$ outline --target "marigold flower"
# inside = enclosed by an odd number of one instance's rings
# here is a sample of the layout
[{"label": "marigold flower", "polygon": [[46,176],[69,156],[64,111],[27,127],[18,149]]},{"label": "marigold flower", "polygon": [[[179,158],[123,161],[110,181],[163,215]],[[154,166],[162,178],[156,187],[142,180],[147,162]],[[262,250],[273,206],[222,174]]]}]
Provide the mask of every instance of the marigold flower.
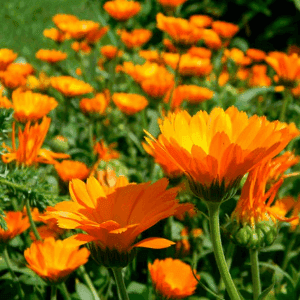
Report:
[{"label": "marigold flower", "polygon": [[89,242],[93,242],[91,249],[93,258],[100,262],[105,266],[109,267],[118,266],[126,266],[132,258],[132,250],[136,247],[142,247],[159,249],[167,247],[175,243],[162,238],[150,238],[134,243],[139,234],[152,226],[161,220],[170,216],[179,211],[184,211],[190,208],[191,204],[179,204],[175,199],[178,190],[174,188],[166,190],[168,183],[168,179],[162,179],[153,184],[148,183],[136,184],[132,183],[122,187],[116,188],[113,193],[105,194],[103,188],[94,177],[89,177],[86,184],[81,181],[76,179],[71,181],[70,186],[70,193],[73,201],[64,201],[59,203],[53,208],[48,210],[48,214],[50,218],[57,218],[59,227],[67,229],[71,229],[80,228],[88,234],[78,234],[72,237],[72,240],[82,244]]},{"label": "marigold flower", "polygon": [[138,94],[126,93],[116,93],[112,95],[112,99],[116,106],[124,113],[130,115],[134,114],[144,109],[148,104],[148,103],[147,99],[143,96]]},{"label": "marigold flower", "polygon": [[57,77],[51,77],[51,83],[52,87],[59,91],[63,94],[68,97],[74,97],[83,95],[89,93],[93,92],[93,87],[87,83],[77,79],[70,76],[59,76]]},{"label": "marigold flower", "polygon": [[206,45],[210,48],[214,50],[217,50],[221,48],[222,46],[222,42],[219,35],[213,30],[211,29],[203,29],[202,32],[202,38],[205,44]]},{"label": "marigold flower", "polygon": [[231,197],[244,174],[261,162],[271,158],[278,154],[290,141],[300,133],[293,122],[289,125],[278,121],[270,122],[264,117],[259,117],[255,115],[250,118],[244,112],[240,112],[233,106],[224,111],[218,107],[212,110],[210,114],[204,111],[200,111],[192,117],[185,110],[170,114],[159,122],[162,136],[159,141],[148,133],[147,142],[160,156],[173,161],[187,176],[190,182],[192,191],[199,197],[205,200],[219,202]]},{"label": "marigold flower", "polygon": [[113,148],[116,148],[117,144],[115,143],[113,143],[107,146],[104,141],[105,140],[100,140],[100,141],[96,143],[94,147],[94,151],[97,155],[99,160],[108,161],[112,160],[113,159],[117,159],[120,157],[120,153],[116,150]]},{"label": "marigold flower", "polygon": [[13,108],[13,105],[12,104],[7,97],[4,96],[0,96],[0,108],[4,108],[7,109]]},{"label": "marigold flower", "polygon": [[85,163],[79,161],[69,160],[64,160],[60,163],[55,163],[55,168],[60,178],[65,182],[67,182],[77,178],[83,180],[84,180],[88,177],[90,173],[90,169],[87,167]]},{"label": "marigold flower", "polygon": [[19,144],[18,149],[16,148],[15,133],[15,123],[13,123],[12,132],[12,148],[4,144],[2,146],[9,152],[2,155],[2,159],[4,163],[9,163],[16,160],[17,165],[31,166],[40,163],[54,164],[56,158],[69,158],[69,155],[60,153],[55,153],[45,149],[40,149],[44,141],[49,128],[51,122],[50,118],[44,117],[40,125],[37,123],[31,126],[30,122],[26,123],[24,131],[19,128],[18,136],[19,140]]},{"label": "marigold flower", "polygon": [[109,102],[107,98],[104,94],[105,93],[97,93],[94,98],[82,98],[79,105],[81,110],[84,114],[104,114]]},{"label": "marigold flower", "polygon": [[224,51],[224,55],[222,59],[222,62],[225,62],[228,58],[232,59],[235,63],[236,64],[240,66],[245,66],[249,65],[252,62],[250,58],[246,56],[245,55],[240,49],[236,48],[231,48],[233,49],[225,49]]},{"label": "marigold flower", "polygon": [[[187,264],[178,259],[167,258],[163,260],[156,259],[153,264],[149,263],[148,267],[154,287],[158,294],[168,299],[182,299],[192,295],[195,291],[198,283],[193,274],[191,267]],[[199,280],[201,276],[197,275],[196,276]]]},{"label": "marigold flower", "polygon": [[101,54],[107,59],[110,60],[116,57],[116,56],[118,52],[118,48],[116,46],[110,45],[104,45],[106,46],[102,46],[100,49]]},{"label": "marigold flower", "polygon": [[66,59],[68,54],[61,51],[52,49],[53,50],[44,49],[40,49],[36,54],[36,58],[43,61],[50,63],[55,63]]},{"label": "marigold flower", "polygon": [[68,38],[66,34],[55,28],[52,28],[48,29],[44,29],[43,34],[46,37],[53,40],[54,41],[58,43],[62,43],[64,41]]},{"label": "marigold flower", "polygon": [[267,74],[267,66],[265,65],[254,65],[251,69],[251,74],[249,80],[249,85],[254,87],[257,86],[261,87],[265,86],[269,86],[272,84],[271,79]]},{"label": "marigold flower", "polygon": [[9,49],[3,48],[4,49],[0,49],[0,71],[5,70],[8,66],[10,64],[17,58],[17,54],[13,52],[13,51]]},{"label": "marigold flower", "polygon": [[80,42],[76,41],[71,44],[71,48],[76,52],[82,51],[83,53],[87,54],[91,53],[92,47],[91,49],[90,45],[84,40]]},{"label": "marigold flower", "polygon": [[26,77],[31,74],[34,73],[34,69],[31,64],[27,63],[12,63],[7,67],[6,71],[14,73],[18,73]]},{"label": "marigold flower", "polygon": [[30,224],[27,216],[24,216],[22,212],[18,211],[19,212],[13,211],[9,211],[11,212],[5,212],[4,220],[5,220],[7,228],[7,230],[4,230],[4,229],[0,227],[0,243],[6,243],[29,228]]},{"label": "marigold flower", "polygon": [[80,266],[86,263],[90,254],[87,248],[78,249],[78,246],[71,243],[68,239],[55,241],[54,237],[50,237],[42,241],[36,241],[31,244],[31,246],[24,251],[24,256],[28,264],[28,268],[32,269],[37,275],[50,284],[57,284],[65,281],[70,274]]},{"label": "marigold flower", "polygon": [[52,21],[54,22],[57,27],[59,27],[59,24],[62,23],[73,23],[79,21],[79,20],[76,16],[68,14],[56,14],[56,15],[52,17]]},{"label": "marigold flower", "polygon": [[127,32],[126,30],[121,30],[119,33],[122,41],[128,49],[139,48],[149,41],[152,36],[152,32],[150,30],[144,29],[135,29],[131,32]]},{"label": "marigold flower", "polygon": [[212,54],[211,50],[203,47],[196,47],[194,46],[190,48],[187,53],[193,56],[197,56],[197,57],[205,59],[210,59],[212,55]]},{"label": "marigold flower", "polygon": [[20,73],[16,72],[6,71],[0,71],[0,77],[1,81],[5,87],[12,89],[23,86],[26,84],[26,77]]},{"label": "marigold flower", "polygon": [[263,51],[258,49],[250,48],[246,51],[246,55],[251,59],[256,62],[258,62],[263,61],[266,57],[266,53]]},{"label": "marigold flower", "polygon": [[45,90],[49,88],[51,83],[50,80],[50,78],[43,72],[41,72],[38,78],[34,76],[29,75],[26,80],[26,87],[32,90],[35,89],[44,91]]},{"label": "marigold flower", "polygon": [[58,102],[52,97],[45,95],[37,93],[33,93],[32,91],[24,91],[17,89],[12,94],[12,100],[14,111],[14,118],[18,121],[24,123],[28,121],[36,121],[46,115],[58,105]]},{"label": "marigold flower", "polygon": [[104,10],[114,19],[118,21],[124,22],[136,15],[141,10],[141,6],[139,2],[134,1],[120,0],[114,0],[112,1],[107,1],[103,6]]},{"label": "marigold flower", "polygon": [[93,21],[89,20],[76,20],[78,21],[70,22],[61,22],[57,24],[57,27],[62,31],[67,34],[71,37],[75,39],[79,39],[84,37],[88,34],[92,32],[93,32],[99,28],[99,24]]},{"label": "marigold flower", "polygon": [[157,0],[164,8],[167,12],[173,12],[175,8],[179,6],[180,5],[181,5],[187,1],[188,0]]},{"label": "marigold flower", "polygon": [[189,21],[196,26],[200,28],[203,28],[211,26],[213,19],[210,17],[206,15],[194,15],[190,17]]},{"label": "marigold flower", "polygon": [[140,50],[139,53],[140,56],[149,62],[151,62],[158,63],[158,64],[162,63],[162,59],[160,53],[156,50]]},{"label": "marigold flower", "polygon": [[212,28],[221,38],[230,39],[239,31],[239,26],[228,22],[220,21],[214,21],[212,24]]},{"label": "marigold flower", "polygon": [[106,26],[104,27],[92,30],[87,33],[85,37],[85,41],[89,44],[94,44],[96,43],[108,32],[109,28],[110,27]]}]

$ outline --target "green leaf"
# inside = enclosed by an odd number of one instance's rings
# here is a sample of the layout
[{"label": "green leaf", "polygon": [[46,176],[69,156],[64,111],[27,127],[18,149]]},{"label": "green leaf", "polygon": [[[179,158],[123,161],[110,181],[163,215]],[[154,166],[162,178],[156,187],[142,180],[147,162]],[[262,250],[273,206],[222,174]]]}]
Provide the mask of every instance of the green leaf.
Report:
[{"label": "green leaf", "polygon": [[78,282],[77,282],[75,287],[78,295],[81,300],[94,300],[94,298],[91,292],[87,286],[82,283]]},{"label": "green leaf", "polygon": [[274,282],[260,294],[257,300],[262,300],[266,299],[266,298],[271,291],[274,287],[275,283]]},{"label": "green leaf", "polygon": [[147,299],[147,286],[143,284],[134,281],[130,283],[127,288],[127,291],[129,295],[130,300],[142,300]]},{"label": "green leaf", "polygon": [[300,0],[293,0],[295,5],[298,10],[300,10]]},{"label": "green leaf", "polygon": [[243,300],[252,300],[253,298],[252,292],[251,294],[249,291],[245,290],[239,290],[240,295],[245,299]]}]

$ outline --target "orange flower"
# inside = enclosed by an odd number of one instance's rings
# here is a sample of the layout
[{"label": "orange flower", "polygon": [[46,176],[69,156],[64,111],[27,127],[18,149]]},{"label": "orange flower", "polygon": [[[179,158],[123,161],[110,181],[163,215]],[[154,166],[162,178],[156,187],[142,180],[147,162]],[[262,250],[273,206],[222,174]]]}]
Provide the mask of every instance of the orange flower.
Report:
[{"label": "orange flower", "polygon": [[84,37],[88,34],[92,32],[93,32],[99,28],[99,24],[93,21],[89,20],[77,20],[73,22],[61,22],[57,24],[56,24],[59,29],[66,34],[75,39],[79,39]]},{"label": "orange flower", "polygon": [[263,87],[264,86],[269,86],[272,84],[271,80],[269,76],[267,76],[267,66],[265,65],[254,65],[251,69],[251,73],[249,81],[249,85],[254,87],[255,86]]},{"label": "orange flower", "polygon": [[224,201],[233,195],[243,175],[259,163],[275,156],[295,137],[300,133],[293,123],[289,125],[278,121],[270,122],[264,117],[253,116],[249,119],[245,112],[240,112],[233,106],[224,111],[218,107],[212,110],[210,114],[204,111],[200,111],[192,117],[185,111],[180,111],[176,113],[171,113],[159,122],[162,135],[159,141],[149,134],[150,138],[146,137],[148,144],[162,157],[166,157],[174,162],[187,176],[190,182],[192,191],[199,197],[209,201]]},{"label": "orange flower", "polygon": [[202,47],[197,47],[193,46],[188,50],[188,54],[193,55],[191,56],[196,56],[200,58],[206,59],[210,59],[212,55],[211,49],[210,51],[209,49]]},{"label": "orange flower", "polygon": [[205,44],[206,45],[210,48],[214,50],[217,50],[221,48],[222,46],[222,42],[219,36],[214,30],[210,29],[203,29],[202,32],[202,37]]},{"label": "orange flower", "polygon": [[[163,260],[156,259],[153,264],[149,263],[148,267],[154,287],[158,294],[167,299],[182,299],[192,295],[195,291],[198,283],[193,274],[191,267],[187,264],[178,259],[167,258]],[[200,277],[201,276],[196,275],[199,281]]]},{"label": "orange flower", "polygon": [[34,93],[30,91],[24,91],[17,89],[12,94],[12,100],[14,111],[14,118],[18,121],[24,123],[28,121],[36,121],[46,115],[58,105],[58,102],[52,97],[38,93]]},{"label": "orange flower", "polygon": [[26,87],[30,89],[45,90],[49,88],[50,84],[50,78],[43,72],[42,71],[39,75],[39,78],[38,78],[34,76],[28,76],[26,82]]},{"label": "orange flower", "polygon": [[113,159],[117,159],[120,157],[120,153],[116,150],[113,149],[116,148],[117,144],[115,143],[113,143],[107,146],[104,141],[105,140],[101,140],[95,144],[94,148],[94,152],[98,155],[98,159],[101,160],[105,161],[109,161]]},{"label": "orange flower", "polygon": [[3,48],[4,49],[0,49],[0,70],[6,70],[7,66],[13,62],[17,57],[17,54],[13,52],[13,51],[9,49]]},{"label": "orange flower", "polygon": [[119,33],[122,41],[128,49],[139,48],[149,41],[152,36],[152,32],[150,30],[144,29],[135,29],[131,32],[127,32],[126,30],[121,30]]},{"label": "orange flower", "polygon": [[12,89],[14,89],[18,87],[23,86],[26,84],[26,77],[21,74],[22,73],[7,71],[0,71],[0,77],[1,81],[5,87]]},{"label": "orange flower", "polygon": [[24,217],[22,212],[18,211],[19,212],[11,211],[10,212],[6,212],[5,215],[4,219],[6,223],[7,227],[7,230],[4,230],[4,229],[0,227],[0,243],[6,243],[29,228],[30,224],[27,216]]},{"label": "orange flower", "polygon": [[228,58],[232,59],[235,63],[237,65],[242,66],[246,66],[250,64],[252,62],[250,58],[246,56],[245,55],[240,49],[236,48],[231,48],[233,49],[225,49],[224,51],[224,55],[222,59],[223,64]]},{"label": "orange flower", "polygon": [[12,63],[7,67],[6,71],[14,73],[17,73],[26,77],[31,74],[34,73],[34,70],[31,64],[27,63]]},{"label": "orange flower", "polygon": [[138,54],[146,60],[150,62],[158,63],[158,64],[162,62],[162,59],[160,53],[156,50],[140,50]]},{"label": "orange flower", "polygon": [[76,52],[82,51],[83,53],[88,54],[90,53],[92,49],[86,41],[85,40],[80,42],[76,41],[71,44],[71,48]]},{"label": "orange flower", "polygon": [[112,99],[116,106],[124,113],[130,115],[134,114],[144,109],[148,104],[148,103],[147,99],[143,96],[138,94],[124,93],[117,93],[113,94]]},{"label": "orange flower", "polygon": [[7,97],[4,96],[0,96],[0,108],[4,108],[7,109],[13,108],[13,105],[12,104]]},{"label": "orange flower", "polygon": [[263,51],[258,49],[250,48],[246,51],[246,55],[251,59],[256,62],[259,62],[264,60],[266,56],[266,53]]},{"label": "orange flower", "polygon": [[49,38],[58,43],[61,43],[67,39],[67,38],[66,34],[55,28],[51,28],[49,29],[44,29],[43,34],[45,37]]},{"label": "orange flower", "polygon": [[19,145],[18,149],[16,148],[15,133],[15,123],[13,123],[12,134],[12,147],[8,147],[6,144],[1,145],[10,153],[2,154],[2,159],[4,163],[9,163],[16,160],[17,165],[29,166],[38,164],[39,163],[45,163],[52,164],[56,163],[55,158],[68,158],[70,155],[59,153],[54,153],[50,151],[45,149],[40,149],[43,143],[49,128],[51,122],[50,118],[44,117],[40,125],[37,123],[31,126],[30,122],[26,123],[23,133],[19,127],[18,139],[19,137]]},{"label": "orange flower", "polygon": [[85,37],[85,41],[89,44],[94,44],[98,42],[108,31],[109,30],[108,26],[106,26],[99,29],[95,29],[87,33],[87,35]]},{"label": "orange flower", "polygon": [[85,264],[88,260],[89,252],[86,248],[78,249],[78,246],[71,243],[68,239],[55,241],[54,237],[50,237],[42,241],[36,241],[31,244],[31,246],[24,251],[24,256],[28,264],[28,268],[32,269],[34,272],[48,283],[55,284],[65,281],[70,274],[80,266]]},{"label": "orange flower", "polygon": [[96,114],[100,115],[104,114],[109,102],[105,94],[103,93],[97,93],[94,98],[84,98],[81,100],[79,105],[81,110],[84,114]]},{"label": "orange flower", "polygon": [[89,175],[90,171],[88,167],[87,167],[85,163],[79,161],[69,160],[64,160],[60,163],[55,163],[55,168],[60,178],[65,182],[67,182],[77,178],[83,180],[85,180]]},{"label": "orange flower", "polygon": [[56,14],[56,15],[52,17],[52,21],[54,22],[57,27],[59,27],[59,24],[64,23],[73,23],[78,21],[78,18],[76,16],[68,14]]},{"label": "orange flower", "polygon": [[73,201],[64,201],[59,203],[53,208],[48,210],[48,214],[50,218],[57,218],[59,227],[67,229],[81,229],[88,234],[83,234],[79,233],[71,238],[75,243],[82,244],[93,241],[91,248],[92,255],[95,260],[107,267],[120,266],[126,266],[132,258],[132,250],[136,247],[142,247],[159,249],[171,246],[174,242],[161,238],[150,238],[134,243],[139,234],[151,227],[159,221],[168,217],[179,211],[184,211],[192,206],[189,204],[179,204],[175,199],[178,190],[174,188],[166,190],[168,183],[168,179],[162,179],[153,184],[147,183],[138,184],[132,183],[122,187],[116,188],[113,193],[105,194],[103,188],[94,177],[89,177],[86,184],[81,181],[76,179],[71,181],[70,186],[70,193]]},{"label": "orange flower", "polygon": [[36,54],[36,58],[49,63],[55,63],[66,59],[67,58],[67,54],[61,51],[57,50],[40,49]]},{"label": "orange flower", "polygon": [[212,28],[221,38],[230,39],[239,31],[239,26],[238,26],[234,24],[222,21],[214,21],[212,24]]},{"label": "orange flower", "polygon": [[212,18],[206,15],[194,15],[189,18],[190,22],[197,27],[202,28],[208,27],[212,25],[213,20]]},{"label": "orange flower", "polygon": [[103,6],[104,10],[113,18],[118,21],[122,21],[120,22],[126,21],[136,15],[141,10],[141,6],[139,2],[134,1],[120,0],[114,0],[112,1],[107,1]]},{"label": "orange flower", "polygon": [[187,20],[180,18],[171,17],[167,17],[160,13],[158,13],[156,17],[157,23],[157,28],[169,34],[174,41],[177,46],[189,47],[197,43],[202,37],[202,32],[194,25]]},{"label": "orange flower", "polygon": [[110,60],[116,57],[116,56],[118,52],[118,48],[116,46],[110,45],[104,45],[106,46],[102,46],[100,49],[101,54],[107,59]]},{"label": "orange flower", "polygon": [[87,83],[77,79],[70,76],[59,76],[57,77],[51,77],[51,83],[52,87],[64,94],[65,96],[70,97],[74,97],[93,92],[93,87]]}]

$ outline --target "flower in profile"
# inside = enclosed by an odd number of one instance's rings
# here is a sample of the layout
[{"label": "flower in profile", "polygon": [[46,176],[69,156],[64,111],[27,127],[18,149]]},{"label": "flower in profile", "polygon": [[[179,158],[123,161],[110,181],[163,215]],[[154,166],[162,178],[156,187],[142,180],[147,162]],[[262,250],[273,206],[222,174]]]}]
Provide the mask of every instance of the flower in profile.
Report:
[{"label": "flower in profile", "polygon": [[146,140],[152,148],[162,156],[169,157],[188,177],[192,191],[199,197],[207,201],[218,202],[224,201],[234,195],[242,177],[258,164],[273,157],[283,150],[288,143],[300,133],[294,123],[288,124],[277,121],[271,123],[264,117],[253,116],[249,118],[246,113],[238,111],[233,105],[225,111],[218,107],[214,108],[209,115],[206,111],[200,111],[192,117],[187,111],[181,111],[174,113],[169,113],[167,117],[159,121],[161,133],[161,137],[159,141],[148,133]]},{"label": "flower in profile", "polygon": [[91,114],[95,114],[100,115],[104,114],[107,107],[108,107],[109,101],[104,93],[97,93],[94,98],[85,98],[81,99],[79,106],[80,108],[83,113],[88,115]]},{"label": "flower in profile", "polygon": [[30,75],[27,77],[26,82],[26,86],[28,89],[35,90],[39,90],[43,91],[49,88],[50,86],[50,78],[43,72],[41,72],[38,78],[34,76]]},{"label": "flower in profile", "polygon": [[45,116],[40,124],[36,123],[31,126],[30,122],[27,122],[23,131],[19,128],[18,136],[19,140],[19,145],[16,149],[15,132],[15,123],[13,123],[12,132],[12,147],[10,147],[5,144],[1,145],[9,152],[2,155],[2,159],[4,163],[9,163],[15,160],[17,165],[27,166],[36,165],[39,163],[54,164],[58,158],[69,158],[69,155],[61,153],[55,153],[50,151],[46,149],[41,149],[42,145],[44,141],[50,125],[51,119],[46,117]]},{"label": "flower in profile", "polygon": [[225,62],[229,57],[236,65],[241,66],[246,66],[252,63],[251,59],[244,54],[243,51],[237,48],[233,48],[231,49],[225,49],[224,51],[224,55],[222,59],[222,62]]},{"label": "flower in profile", "polygon": [[246,51],[246,55],[251,59],[253,60],[251,61],[259,62],[264,61],[264,60],[266,57],[267,56],[265,52],[259,49],[250,48]]},{"label": "flower in profile", "polygon": [[147,99],[143,96],[138,94],[126,93],[115,93],[112,95],[112,99],[116,106],[124,113],[128,115],[132,115],[144,109],[148,104],[148,103]]},{"label": "flower in profile", "polygon": [[201,28],[205,28],[211,26],[213,19],[210,17],[206,15],[192,15],[189,20],[189,21],[197,27]]},{"label": "flower in profile", "polygon": [[87,83],[70,76],[60,76],[56,77],[51,77],[50,81],[53,88],[54,88],[63,94],[68,97],[74,97],[83,95],[89,93],[93,92],[93,87]]},{"label": "flower in profile", "polygon": [[18,121],[24,123],[28,121],[37,121],[46,115],[58,105],[58,102],[52,97],[38,93],[34,93],[31,91],[25,91],[18,89],[12,93],[12,100],[14,112],[14,118]]},{"label": "flower in profile", "polygon": [[80,42],[76,41],[71,44],[71,48],[76,52],[79,52],[80,51],[86,54],[87,54],[91,53],[92,47],[91,49],[90,45],[84,40]]},{"label": "flower in profile", "polygon": [[121,21],[122,22],[126,21],[136,15],[141,9],[141,5],[140,3],[136,1],[118,0],[114,0],[112,1],[107,1],[103,6],[104,10],[114,19],[117,21]]},{"label": "flower in profile", "polygon": [[152,36],[152,32],[150,30],[144,29],[135,29],[131,32],[129,32],[125,30],[121,30],[119,33],[122,41],[128,49],[139,48],[149,41]]},{"label": "flower in profile", "polygon": [[0,243],[6,243],[29,228],[30,224],[27,216],[24,216],[22,212],[18,211],[8,211],[10,212],[5,212],[4,220],[5,220],[7,228],[6,230],[0,227]]},{"label": "flower in profile", "polygon": [[[167,258],[163,260],[156,259],[153,264],[149,263],[148,266],[154,288],[159,295],[167,299],[182,299],[187,297],[193,295],[196,289],[198,282],[194,276],[193,271],[189,265],[185,263],[178,259]],[[201,276],[197,275],[196,276],[199,280]]]},{"label": "flower in profile", "polygon": [[66,59],[68,54],[61,51],[52,49],[53,50],[44,49],[40,49],[36,54],[36,58],[45,62],[52,63],[52,64]]},{"label": "flower in profile", "polygon": [[92,32],[93,32],[99,28],[99,23],[89,20],[77,20],[73,22],[61,22],[57,24],[57,27],[63,32],[68,35],[72,38],[76,39],[80,39],[84,37],[88,34]]},{"label": "flower in profile", "polygon": [[120,266],[126,266],[133,258],[134,251],[131,251],[137,247],[142,247],[159,249],[168,247],[175,243],[162,238],[149,238],[135,243],[136,239],[142,232],[151,227],[159,221],[168,217],[179,211],[184,211],[191,208],[192,204],[179,204],[175,199],[178,191],[177,187],[166,190],[168,183],[168,179],[162,179],[153,184],[149,182],[138,184],[132,183],[121,187],[115,188],[112,193],[105,194],[104,189],[94,177],[89,177],[86,184],[79,180],[72,180],[70,184],[70,194],[73,201],[64,201],[59,203],[53,208],[47,210],[49,218],[56,218],[60,227],[67,229],[81,229],[88,234],[79,233],[71,238],[75,243],[82,244],[89,242],[94,242],[89,245],[94,259],[107,267]]},{"label": "flower in profile", "polygon": [[46,37],[53,40],[54,41],[58,43],[62,43],[64,41],[68,38],[66,35],[66,34],[55,28],[51,28],[49,29],[44,29],[43,34]]},{"label": "flower in profile", "polygon": [[221,48],[222,46],[222,42],[219,35],[213,30],[211,29],[203,29],[202,32],[202,37],[205,44],[206,45],[210,48],[214,50],[217,50]]},{"label": "flower in profile", "polygon": [[200,58],[206,59],[210,59],[212,55],[212,54],[211,50],[204,47],[198,47],[192,46],[188,51],[187,53],[193,56],[196,56]]},{"label": "flower in profile", "polygon": [[10,49],[9,49],[4,48],[0,49],[0,71],[5,71],[9,64],[10,64],[17,58],[17,54],[15,53]]},{"label": "flower in profile", "polygon": [[115,149],[117,145],[116,143],[113,143],[107,146],[104,141],[105,140],[100,140],[100,141],[96,143],[94,147],[94,151],[97,155],[99,160],[104,161],[109,161],[113,159],[117,159],[120,157],[120,153],[116,150]]},{"label": "flower in profile", "polygon": [[52,236],[42,241],[36,241],[31,244],[31,246],[24,251],[24,256],[28,264],[27,266],[31,269],[39,276],[49,284],[57,284],[65,281],[70,274],[79,267],[87,262],[90,254],[87,248],[78,249],[78,246],[74,244],[67,239],[63,240],[55,240]]},{"label": "flower in profile", "polygon": [[13,108],[13,106],[9,99],[7,97],[0,95],[0,108],[3,108],[8,109]]},{"label": "flower in profile", "polygon": [[165,11],[171,13],[175,11],[173,10],[177,9],[175,8],[181,5],[187,1],[188,0],[157,0],[163,7]]},{"label": "flower in profile", "polygon": [[161,64],[162,62],[163,64],[161,54],[156,50],[140,50],[139,53],[139,55],[147,61],[149,62]]},{"label": "flower in profile", "polygon": [[267,66],[265,65],[255,65],[251,67],[251,72],[249,80],[249,85],[253,87],[258,87],[269,86],[272,84],[271,79],[267,74]]},{"label": "flower in profile", "polygon": [[9,71],[5,70],[7,71],[0,71],[0,79],[3,85],[8,88],[10,89],[14,89],[25,85],[26,83],[26,77],[20,73],[18,72],[13,72]]},{"label": "flower in profile", "polygon": [[222,38],[227,39],[231,39],[239,30],[239,26],[228,22],[220,21],[214,21],[212,24],[212,29]]},{"label": "flower in profile", "polygon": [[73,23],[78,21],[78,18],[76,16],[68,14],[56,14],[56,15],[52,17],[52,21],[54,22],[57,27],[59,27],[59,24],[64,23]]},{"label": "flower in profile", "polygon": [[31,64],[27,63],[12,63],[7,67],[6,71],[14,73],[17,73],[22,75],[26,77],[31,74],[34,73],[34,69]]},{"label": "flower in profile", "polygon": [[71,181],[73,179],[79,179],[84,180],[88,177],[90,173],[90,169],[87,167],[85,163],[79,161],[69,160],[64,160],[60,163],[55,163],[55,169],[57,172],[60,178],[65,182]]},{"label": "flower in profile", "polygon": [[103,56],[108,60],[110,60],[116,57],[118,52],[118,48],[116,46],[110,45],[105,45],[100,48],[100,51],[102,55]]}]

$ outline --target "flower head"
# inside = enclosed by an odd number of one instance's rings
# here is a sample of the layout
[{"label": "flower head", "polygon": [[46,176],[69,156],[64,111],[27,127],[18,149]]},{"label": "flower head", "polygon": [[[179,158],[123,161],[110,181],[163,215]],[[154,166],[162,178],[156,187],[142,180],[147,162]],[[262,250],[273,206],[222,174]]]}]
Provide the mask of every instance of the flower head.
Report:
[{"label": "flower head", "polygon": [[43,61],[50,63],[55,63],[66,59],[68,54],[58,50],[56,50],[40,49],[36,54],[36,58]]},{"label": "flower head", "polygon": [[102,46],[100,49],[101,54],[107,59],[110,60],[114,58],[115,58],[118,53],[118,48],[116,46],[110,45],[104,45],[106,46]]},{"label": "flower head", "polygon": [[256,62],[258,62],[263,61],[266,57],[266,53],[263,51],[259,49],[250,48],[246,51],[246,55],[251,59]]},{"label": "flower head", "polygon": [[167,12],[173,12],[175,8],[179,6],[180,5],[181,5],[187,1],[188,0],[157,0],[164,8]]},{"label": "flower head", "polygon": [[228,22],[220,21],[215,21],[212,23],[212,27],[213,29],[221,38],[228,39],[232,38],[238,31],[239,30],[239,26],[236,25]]},{"label": "flower head", "polygon": [[80,101],[80,105],[79,105],[82,112],[86,114],[96,114],[100,115],[104,114],[109,102],[105,94],[103,93],[97,93],[94,98],[84,98]]},{"label": "flower head", "polygon": [[73,179],[78,179],[85,180],[89,175],[90,171],[88,167],[87,167],[85,163],[79,161],[69,160],[64,160],[60,163],[55,163],[55,168],[60,178],[65,182],[71,181]]},{"label": "flower head", "polygon": [[14,73],[17,73],[22,75],[26,77],[31,74],[34,73],[34,69],[31,64],[27,63],[12,63],[7,67],[6,71]]},{"label": "flower head", "polygon": [[84,37],[88,34],[92,32],[93,32],[99,28],[99,24],[93,21],[89,20],[77,20],[73,22],[61,22],[57,24],[57,27],[63,32],[67,34],[71,37],[75,39],[79,39]]},{"label": "flower head", "polygon": [[9,99],[7,97],[0,95],[0,108],[3,108],[8,109],[13,108],[13,106]]},{"label": "flower head", "polygon": [[61,43],[67,39],[67,38],[66,34],[55,28],[51,28],[49,29],[44,29],[43,34],[45,37],[49,38],[58,43]]},{"label": "flower head", "polygon": [[144,29],[135,29],[131,32],[127,32],[126,30],[121,30],[120,32],[120,36],[122,41],[128,49],[137,48],[139,48],[149,41],[152,36],[152,32],[150,30]]},{"label": "flower head", "polygon": [[96,143],[94,147],[94,151],[97,155],[99,160],[108,161],[112,159],[117,159],[120,157],[120,153],[116,150],[114,148],[118,145],[115,143],[113,143],[107,146],[104,141],[105,140],[100,140],[100,141]]},{"label": "flower head", "polygon": [[213,19],[210,17],[206,15],[192,15],[189,20],[190,20],[191,23],[200,28],[203,28],[211,26]]},{"label": "flower head", "polygon": [[131,115],[136,113],[144,109],[148,105],[148,101],[147,100],[144,96],[138,94],[122,93],[116,93],[112,95],[112,99],[115,104],[120,110],[126,114]]},{"label": "flower head", "polygon": [[3,48],[4,49],[0,49],[0,70],[6,70],[6,69],[10,63],[11,64],[17,57],[17,54],[13,52],[13,51],[9,49]]},{"label": "flower head", "polygon": [[115,0],[111,1],[107,1],[104,5],[103,7],[106,12],[113,18],[118,21],[126,21],[136,15],[141,10],[141,6],[139,2],[134,1],[120,0]]},{"label": "flower head", "polygon": [[0,71],[0,77],[1,81],[5,87],[12,89],[23,86],[26,84],[26,77],[22,74],[18,72],[14,72],[6,70],[7,71]]}]

